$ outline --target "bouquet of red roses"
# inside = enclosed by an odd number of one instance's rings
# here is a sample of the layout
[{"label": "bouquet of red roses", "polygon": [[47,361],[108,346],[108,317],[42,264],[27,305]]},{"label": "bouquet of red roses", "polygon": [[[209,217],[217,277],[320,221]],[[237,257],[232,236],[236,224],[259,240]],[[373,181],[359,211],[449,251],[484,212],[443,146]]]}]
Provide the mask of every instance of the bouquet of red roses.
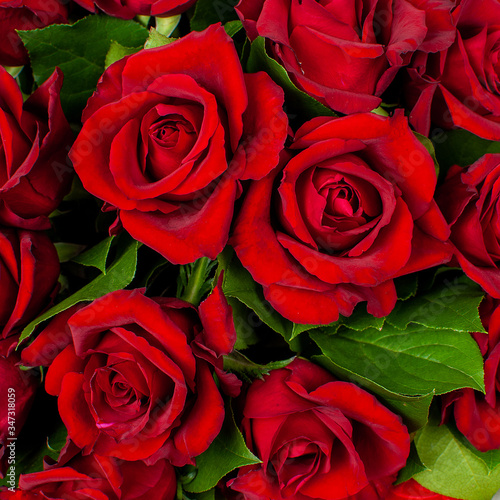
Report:
[{"label": "bouquet of red roses", "polygon": [[500,487],[500,4],[493,0],[5,0],[0,7],[0,329],[0,500],[355,500],[442,499],[491,500]]}]

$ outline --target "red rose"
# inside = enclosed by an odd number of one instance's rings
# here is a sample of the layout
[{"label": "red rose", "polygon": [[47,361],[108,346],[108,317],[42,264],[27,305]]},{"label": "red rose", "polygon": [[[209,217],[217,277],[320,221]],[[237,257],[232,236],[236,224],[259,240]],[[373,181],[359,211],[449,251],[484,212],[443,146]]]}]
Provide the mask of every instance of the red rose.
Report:
[{"label": "red rose", "polygon": [[183,13],[196,3],[196,0],[127,0],[123,1],[117,0],[76,0],[77,3],[91,12],[96,12],[96,6],[110,16],[126,19],[131,19],[137,15],[167,17],[174,16]]},{"label": "red rose", "polygon": [[[176,493],[176,476],[173,466],[167,461],[163,459],[150,466],[141,461],[124,461],[111,457],[105,457],[93,454],[83,455],[73,443],[69,442],[61,453],[58,463],[51,465],[46,464],[44,471],[21,475],[19,482],[19,486],[25,495],[34,494],[41,500],[49,499],[66,500],[151,500],[174,500]],[[24,498],[21,493],[20,499]]]},{"label": "red rose", "polygon": [[404,466],[409,453],[410,441],[408,431],[399,418],[379,403],[374,397],[353,384],[336,380],[325,370],[305,360],[296,359],[286,368],[272,371],[265,379],[255,381],[249,389],[244,403],[242,427],[247,443],[253,452],[262,460],[262,464],[241,468],[237,477],[228,484],[231,488],[242,493],[245,500],[279,500],[290,498],[297,500],[320,499],[331,500],[350,499],[363,500],[383,498],[383,494],[395,478],[395,474]]},{"label": "red rose", "polygon": [[441,127],[448,129],[454,127],[462,128],[482,137],[493,140],[500,140],[500,82],[497,64],[500,52],[500,6],[497,0],[459,0],[453,15],[457,28],[455,41],[450,47],[435,54],[420,52],[416,54],[409,70],[410,81],[407,86],[407,100],[411,108],[410,121],[420,133],[428,135],[432,122]]},{"label": "red rose", "polygon": [[438,191],[436,199],[451,228],[451,234],[450,239],[456,247],[455,254],[458,263],[469,277],[481,285],[485,291],[495,297],[500,299],[500,227],[498,223],[500,215],[498,208],[499,199],[498,190],[500,186],[500,154],[487,154],[466,169],[455,166],[449,170],[445,182]]},{"label": "red rose", "polygon": [[233,205],[241,190],[240,180],[262,178],[276,165],[287,134],[287,118],[282,109],[283,93],[265,73],[243,75],[240,63],[232,41],[221,26],[212,26],[202,33],[193,32],[178,41],[156,49],[148,49],[121,60],[108,68],[83,114],[84,125],[70,154],[78,174],[87,190],[107,202],[106,207],[118,208],[121,224],[132,236],[160,253],[173,263],[189,263],[202,256],[215,258],[225,246],[233,213]]},{"label": "red rose", "polygon": [[18,341],[14,336],[47,306],[56,289],[59,275],[59,262],[56,250],[48,237],[42,233],[0,227],[0,339],[11,339],[0,347],[0,354],[4,354]]},{"label": "red rose", "polygon": [[403,115],[398,112],[393,118],[384,118],[374,114],[359,114],[337,119],[317,118],[305,124],[297,133],[290,151],[295,154],[284,167],[283,171],[276,170],[251,186],[235,225],[231,242],[245,268],[249,270],[255,280],[263,285],[266,298],[280,314],[297,323],[327,324],[337,320],[340,313],[347,317],[359,301],[367,301],[368,312],[379,317],[389,314],[397,299],[392,278],[447,262],[452,254],[446,242],[449,230],[433,199],[436,182],[436,174],[432,158],[411,132]]},{"label": "red rose", "polygon": [[[197,310],[186,302],[175,299],[146,297],[143,290],[119,291],[108,294],[73,314],[68,321],[66,331],[61,331],[56,323],[50,324],[32,344],[23,351],[23,363],[33,366],[50,363],[45,386],[49,394],[58,395],[58,408],[71,440],[87,454],[91,453],[131,460],[144,460],[150,464],[167,457],[175,466],[193,462],[193,458],[206,450],[221,428],[224,416],[224,404],[213,377],[214,371],[223,386],[237,393],[239,387],[235,376],[222,371],[222,355],[231,351],[236,338],[230,308],[218,285]],[[46,348],[55,343],[62,350],[51,363]],[[61,338],[66,334],[65,344]]]},{"label": "red rose", "polygon": [[[53,24],[66,23],[68,14],[66,7],[62,1],[54,0],[0,0],[0,64],[8,66],[21,66],[29,63],[29,56],[16,30],[27,30],[38,29]],[[0,87],[3,87],[3,82]]]},{"label": "red rose", "polygon": [[356,2],[333,2],[329,0],[309,1],[241,0],[236,9],[251,39],[261,36],[270,41],[269,47],[271,55],[285,68],[296,85],[301,89],[328,106],[343,113],[350,113],[373,110],[381,103],[380,97],[392,81],[399,69],[409,63],[412,53],[420,46],[429,51],[442,50],[453,42],[453,29],[449,13],[451,0],[367,0]]},{"label": "red rose", "polygon": [[0,66],[0,131],[2,138],[2,154],[0,158],[0,224],[36,230],[50,228],[50,224],[47,216],[57,207],[70,186],[73,170],[66,164],[67,150],[72,139],[72,133],[61,109],[59,93],[62,85],[63,75],[58,69],[23,103],[23,97],[16,81]]},{"label": "red rose", "polygon": [[37,378],[30,372],[20,370],[17,364],[20,358],[14,353],[7,357],[0,355],[0,396],[2,403],[2,411],[0,414],[0,477],[5,477],[5,475],[16,456],[15,442],[12,438],[17,437],[23,426],[29,412],[38,383]]},{"label": "red rose", "polygon": [[384,500],[415,500],[419,499],[436,500],[454,500],[456,499],[435,493],[423,487],[413,479],[410,480],[393,487]]},{"label": "red rose", "polygon": [[477,333],[472,334],[478,344],[484,359],[485,384],[486,394],[467,388],[452,392],[442,396],[443,405],[442,410],[442,418],[443,422],[447,420],[452,410],[457,427],[466,437],[474,447],[481,451],[486,451],[500,448],[500,401],[498,391],[500,385],[500,302],[489,297],[481,304],[480,310],[482,322],[489,334]]}]

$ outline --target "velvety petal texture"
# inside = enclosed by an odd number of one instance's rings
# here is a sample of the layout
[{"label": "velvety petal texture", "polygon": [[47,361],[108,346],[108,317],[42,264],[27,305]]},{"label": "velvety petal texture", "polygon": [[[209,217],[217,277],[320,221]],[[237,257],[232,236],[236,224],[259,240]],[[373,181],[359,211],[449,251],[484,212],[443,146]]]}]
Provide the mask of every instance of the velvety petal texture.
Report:
[{"label": "velvety petal texture", "polygon": [[479,346],[484,359],[485,384],[486,395],[472,389],[463,389],[446,394],[442,398],[442,421],[447,420],[450,414],[454,415],[457,427],[472,444],[476,448],[483,452],[500,448],[500,399],[499,395],[500,381],[500,300],[487,296],[480,308],[480,315],[484,326],[488,334],[474,332],[473,336]]},{"label": "velvety petal texture", "polygon": [[178,467],[193,462],[194,457],[205,451],[220,430],[224,417],[224,403],[213,376],[214,372],[226,377],[234,395],[238,393],[239,383],[223,371],[222,356],[232,350],[236,338],[230,308],[218,283],[211,295],[200,306],[199,313],[188,303],[175,299],[145,297],[144,290],[119,291],[109,294],[76,311],[55,318],[23,353],[23,361],[49,365],[45,385],[47,392],[58,397],[59,412],[71,439],[86,455],[90,453],[127,460],[143,460],[150,466],[165,458]]},{"label": "velvety petal texture", "polygon": [[387,495],[385,500],[415,500],[419,499],[436,500],[454,500],[453,498],[435,493],[423,487],[413,479],[410,480],[393,487]]},{"label": "velvety petal texture", "polygon": [[335,500],[383,498],[398,470],[404,466],[409,452],[409,433],[399,418],[383,406],[372,396],[353,384],[337,381],[321,368],[305,360],[296,359],[287,368],[273,371],[263,380],[255,381],[248,390],[244,402],[242,428],[247,443],[254,453],[262,460],[262,464],[242,468],[235,479],[227,483],[230,488],[241,493],[245,500],[323,499]]},{"label": "velvety petal texture", "polygon": [[408,81],[406,87],[407,104],[411,108],[410,121],[418,132],[428,136],[432,123],[444,129],[462,128],[487,139],[500,140],[500,82],[498,68],[500,45],[500,10],[495,0],[458,0],[451,10],[456,32],[452,44],[437,51],[430,51],[422,48],[416,53],[408,70]]},{"label": "velvety petal texture", "polygon": [[52,24],[66,23],[68,20],[68,15],[67,2],[56,0],[27,0],[9,1],[4,0],[0,2],[0,64],[7,66],[21,66],[29,63],[29,57],[21,39],[15,30],[26,30],[39,29]]},{"label": "velvety petal texture", "polygon": [[[44,308],[48,306],[58,288],[59,262],[56,250],[49,238],[44,233],[0,227],[0,339],[10,339],[15,345],[22,328],[42,312]],[[0,347],[0,355],[11,349],[10,343],[8,348]]]},{"label": "velvety petal texture", "polygon": [[437,201],[451,227],[451,234],[450,238],[455,247],[455,260],[470,278],[480,284],[486,292],[496,298],[500,298],[500,174],[500,154],[486,154],[472,165],[465,169],[455,166],[450,169],[445,182],[438,190]]},{"label": "velvety petal texture", "polygon": [[301,89],[332,109],[348,114],[369,111],[381,104],[381,95],[391,83],[399,69],[409,63],[413,52],[419,48],[433,52],[447,48],[454,40],[454,31],[450,11],[452,0],[363,0],[357,1],[303,0],[241,0],[236,8],[251,40],[259,36],[267,38],[270,55],[286,69],[294,83]]},{"label": "velvety petal texture", "polygon": [[[76,445],[69,441],[63,449],[56,463],[44,463],[44,471],[20,475],[19,486],[24,494],[33,494],[38,499],[77,500],[146,500],[154,498],[160,500],[172,500],[176,497],[177,484],[174,467],[165,459],[160,460],[153,465],[147,465],[142,461],[125,461],[95,454],[83,455]],[[20,495],[19,498],[26,498]]]},{"label": "velvety petal texture", "polygon": [[173,43],[154,49],[143,50],[110,66],[104,74],[83,115],[83,128],[70,153],[76,171],[88,191],[106,202],[108,207],[116,208],[123,227],[135,238],[157,251],[173,263],[184,264],[206,255],[214,260],[226,244],[232,219],[235,200],[242,194],[240,180],[263,178],[276,166],[288,132],[288,121],[283,109],[284,93],[264,72],[244,76],[233,42],[220,25],[214,25],[202,32],[194,32]]},{"label": "velvety petal texture", "polygon": [[282,162],[282,166],[251,185],[235,223],[231,243],[244,266],[263,287],[266,298],[280,314],[297,323],[326,324],[338,320],[339,314],[349,316],[358,302],[366,301],[368,312],[379,317],[389,314],[397,300],[392,278],[448,262],[453,251],[448,241],[449,229],[433,198],[436,185],[436,174],[433,160],[411,131],[402,113],[396,113],[391,119],[371,114],[361,114],[335,119],[315,118],[301,127]]},{"label": "velvety petal texture", "polygon": [[72,141],[73,135],[61,108],[60,93],[63,81],[63,74],[58,68],[23,104],[23,96],[16,82],[4,69],[0,68],[0,224],[34,230],[50,228],[48,216],[56,208],[70,187],[73,171],[67,160],[67,152]]},{"label": "velvety petal texture", "polygon": [[127,0],[123,1],[115,0],[74,0],[82,7],[92,12],[96,12],[97,8],[110,16],[125,19],[132,19],[137,15],[166,17],[175,16],[181,14],[196,4],[196,0]]}]

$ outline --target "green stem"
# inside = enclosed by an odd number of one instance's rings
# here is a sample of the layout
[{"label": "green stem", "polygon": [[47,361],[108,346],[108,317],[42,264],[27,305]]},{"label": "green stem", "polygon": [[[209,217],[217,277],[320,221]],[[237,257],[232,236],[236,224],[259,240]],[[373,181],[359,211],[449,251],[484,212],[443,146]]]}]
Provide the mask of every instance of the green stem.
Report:
[{"label": "green stem", "polygon": [[177,16],[165,17],[155,17],[156,25],[156,30],[161,34],[169,38],[179,23],[182,15],[175,15]]},{"label": "green stem", "polygon": [[185,290],[181,298],[182,299],[198,307],[201,297],[201,292],[205,281],[207,269],[210,263],[210,259],[206,257],[202,257],[195,262],[193,271],[189,279]]}]

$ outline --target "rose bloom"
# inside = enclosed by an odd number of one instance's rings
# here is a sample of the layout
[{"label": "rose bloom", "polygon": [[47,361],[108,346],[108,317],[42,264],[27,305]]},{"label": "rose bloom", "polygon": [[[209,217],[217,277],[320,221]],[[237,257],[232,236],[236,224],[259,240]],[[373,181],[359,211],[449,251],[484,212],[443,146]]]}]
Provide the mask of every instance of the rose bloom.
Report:
[{"label": "rose bloom", "polygon": [[76,0],[77,3],[86,9],[94,13],[96,12],[96,6],[110,16],[126,19],[131,19],[137,15],[167,17],[174,16],[183,13],[196,3],[196,0],[127,0],[123,1],[117,0]]},{"label": "rose bloom", "polygon": [[500,185],[500,154],[487,154],[466,169],[456,166],[452,167],[447,174],[446,180],[439,190],[436,199],[451,228],[451,234],[450,239],[455,246],[455,260],[469,277],[478,283],[488,293],[495,297],[500,299],[500,231],[498,206],[499,202],[498,189]]},{"label": "rose bloom", "polygon": [[93,454],[84,455],[70,440],[63,449],[56,463],[44,462],[44,471],[21,475],[19,479],[19,489],[11,493],[0,488],[1,499],[10,500],[148,500],[174,500],[176,492],[176,476],[173,466],[165,459],[159,461],[155,464],[149,466],[141,461],[124,461],[111,457],[105,457]]},{"label": "rose bloom", "polygon": [[5,477],[6,472],[10,466],[9,459],[15,458],[15,450],[11,458],[11,452],[7,445],[16,442],[7,439],[17,437],[22,428],[30,410],[38,383],[37,377],[32,373],[28,371],[22,371],[17,365],[20,361],[19,357],[15,352],[8,356],[0,355],[0,395],[2,403],[2,411],[0,414],[0,477]]},{"label": "rose bloom", "polygon": [[484,326],[488,334],[477,332],[472,334],[478,344],[484,359],[485,384],[486,394],[467,388],[451,392],[442,396],[442,421],[445,422],[453,412],[457,427],[465,436],[474,447],[483,452],[500,448],[500,403],[499,399],[500,379],[500,301],[487,296],[480,306],[480,315]]},{"label": "rose bloom", "polygon": [[[42,28],[52,24],[66,23],[68,14],[66,7],[62,1],[54,0],[0,0],[0,64],[8,66],[21,66],[29,63],[29,57],[21,39],[15,30],[29,30]],[[3,82],[0,86],[3,89]]]},{"label": "rose bloom", "polygon": [[17,337],[23,327],[42,312],[44,308],[48,306],[58,287],[58,280],[60,267],[56,249],[48,237],[44,233],[0,227],[0,339],[9,339],[0,344],[0,355],[6,355],[17,343]]},{"label": "rose bloom", "polygon": [[193,32],[178,41],[156,49],[148,49],[118,61],[107,69],[83,114],[83,128],[70,153],[76,171],[88,191],[106,202],[105,209],[116,208],[122,225],[132,236],[160,253],[172,263],[185,264],[205,255],[213,259],[224,249],[232,219],[234,202],[241,192],[240,180],[261,178],[276,166],[287,134],[287,117],[283,110],[283,92],[265,73],[243,74],[233,42],[220,25],[213,25],[203,32]]},{"label": "rose bloom", "polygon": [[0,66],[0,132],[2,139],[0,150],[0,224],[36,230],[50,228],[50,224],[47,216],[56,208],[70,187],[72,176],[72,169],[66,164],[67,150],[72,140],[72,133],[62,111],[59,95],[64,77],[58,68],[23,104],[23,96],[15,80]]},{"label": "rose bloom", "polygon": [[263,287],[265,297],[280,314],[296,323],[327,324],[337,320],[340,314],[349,316],[358,302],[366,300],[368,313],[380,317],[390,314],[397,298],[392,278],[447,262],[452,254],[447,242],[449,229],[433,199],[436,182],[436,174],[432,158],[412,133],[401,112],[389,119],[370,113],[334,119],[320,117],[312,120],[300,128],[290,149],[291,157],[282,170],[277,169],[263,179],[252,183],[235,224],[231,243],[244,266]]},{"label": "rose bloom", "polygon": [[388,493],[384,500],[415,500],[419,499],[434,500],[456,500],[451,497],[446,496],[435,493],[423,487],[413,479],[410,480],[393,487]]},{"label": "rose bloom", "polygon": [[[127,460],[145,460],[148,466],[165,457],[175,465],[194,463],[193,458],[206,450],[220,430],[224,417],[224,404],[212,374],[217,375],[223,389],[234,396],[239,390],[239,383],[235,376],[222,371],[222,355],[231,352],[236,337],[230,308],[218,285],[198,309],[179,299],[145,297],[144,290],[129,290],[110,293],[74,313],[65,324],[66,330],[61,332],[60,323],[50,324],[22,354],[23,363],[32,366],[49,364],[45,387],[48,393],[58,396],[58,408],[71,440],[87,454],[118,457]],[[67,334],[66,345],[53,361],[54,338],[59,350],[63,347],[61,335]]]},{"label": "rose bloom", "polygon": [[354,384],[335,380],[328,372],[306,360],[296,359],[284,369],[274,370],[262,380],[256,380],[249,389],[244,400],[242,427],[245,439],[251,450],[262,460],[262,464],[241,468],[236,478],[228,483],[229,487],[243,494],[244,500],[283,500],[289,498],[297,500],[320,499],[330,500],[351,499],[364,500],[384,498],[383,494],[394,480],[398,471],[405,465],[409,452],[410,440],[408,432],[401,419],[382,405],[371,395]]},{"label": "rose bloom", "polygon": [[346,114],[375,109],[381,102],[380,97],[392,81],[399,69],[409,63],[413,52],[418,48],[432,52],[444,49],[452,43],[454,34],[450,13],[451,1],[447,0],[369,0],[353,1],[241,0],[236,9],[251,41],[258,36],[267,38],[270,55],[283,65],[296,85],[301,89],[331,108]]},{"label": "rose bloom", "polygon": [[420,52],[416,54],[409,70],[409,81],[406,94],[409,107],[411,108],[410,121],[419,132],[428,135],[432,122],[440,127],[447,129],[454,127],[462,128],[487,139],[500,140],[500,81],[498,71],[498,60],[500,52],[500,4],[495,0],[459,0],[452,16],[457,27],[455,42],[450,47],[435,54]]}]

